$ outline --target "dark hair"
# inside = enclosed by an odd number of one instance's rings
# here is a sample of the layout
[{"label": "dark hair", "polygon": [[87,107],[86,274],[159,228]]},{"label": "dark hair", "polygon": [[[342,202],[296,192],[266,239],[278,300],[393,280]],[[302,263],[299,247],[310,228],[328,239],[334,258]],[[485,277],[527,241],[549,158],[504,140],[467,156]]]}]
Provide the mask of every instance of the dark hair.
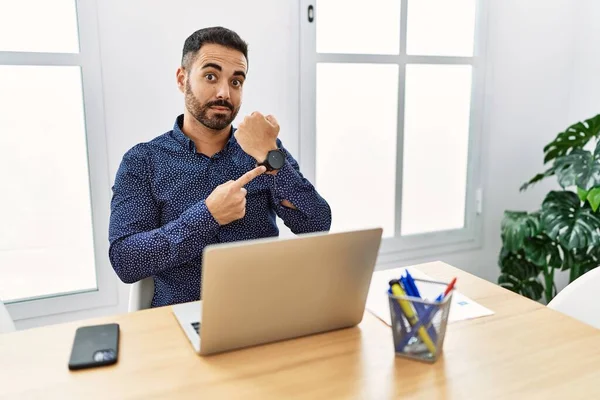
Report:
[{"label": "dark hair", "polygon": [[232,49],[237,50],[243,54],[248,62],[248,56],[247,43],[243,41],[239,35],[235,32],[223,27],[210,27],[198,30],[190,35],[186,40],[183,48],[181,64],[183,68],[188,69],[193,63],[201,47],[205,44],[217,44]]}]

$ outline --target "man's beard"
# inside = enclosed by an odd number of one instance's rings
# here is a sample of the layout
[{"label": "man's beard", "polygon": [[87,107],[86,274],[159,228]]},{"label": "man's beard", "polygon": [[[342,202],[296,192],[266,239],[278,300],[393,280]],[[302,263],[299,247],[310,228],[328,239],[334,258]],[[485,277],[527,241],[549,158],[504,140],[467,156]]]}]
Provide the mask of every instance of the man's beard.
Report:
[{"label": "man's beard", "polygon": [[[185,95],[185,99],[186,107],[192,116],[200,123],[210,129],[215,130],[221,130],[229,126],[236,117],[239,111],[239,106],[236,110],[232,104],[225,100],[217,100],[208,102],[203,105],[197,99],[192,92],[189,82],[186,82]],[[213,116],[209,117],[208,112],[212,106],[225,107],[232,111],[230,114],[222,113],[212,110]]]}]

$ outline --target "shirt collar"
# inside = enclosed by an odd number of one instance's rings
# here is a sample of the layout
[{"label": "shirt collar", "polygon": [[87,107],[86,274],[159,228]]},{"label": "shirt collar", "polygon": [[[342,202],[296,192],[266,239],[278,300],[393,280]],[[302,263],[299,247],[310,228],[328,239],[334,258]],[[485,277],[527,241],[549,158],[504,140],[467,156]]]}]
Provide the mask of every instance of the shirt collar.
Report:
[{"label": "shirt collar", "polygon": [[[176,119],[173,129],[173,134],[174,138],[188,150],[192,152],[196,153],[196,148],[194,143],[189,137],[184,134],[182,130],[184,115],[180,114]],[[232,126],[229,139],[224,149],[224,150],[228,150],[232,144],[238,143],[235,138],[234,133],[237,129]]]}]

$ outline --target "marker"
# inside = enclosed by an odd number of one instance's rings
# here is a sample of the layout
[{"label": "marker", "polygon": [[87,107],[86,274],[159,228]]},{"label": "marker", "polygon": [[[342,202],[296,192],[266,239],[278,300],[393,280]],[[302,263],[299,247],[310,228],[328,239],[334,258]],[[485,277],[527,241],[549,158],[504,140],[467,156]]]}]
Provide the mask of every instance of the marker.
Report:
[{"label": "marker", "polygon": [[[415,314],[410,303],[405,300],[397,299],[398,302],[408,320],[411,326],[414,326],[418,324],[418,318]],[[418,333],[430,353],[435,354],[436,348],[433,342],[424,327],[421,325],[418,329]],[[391,280],[389,284],[393,294],[396,296],[401,297],[399,296],[405,297],[406,295],[400,284],[398,280]]]}]

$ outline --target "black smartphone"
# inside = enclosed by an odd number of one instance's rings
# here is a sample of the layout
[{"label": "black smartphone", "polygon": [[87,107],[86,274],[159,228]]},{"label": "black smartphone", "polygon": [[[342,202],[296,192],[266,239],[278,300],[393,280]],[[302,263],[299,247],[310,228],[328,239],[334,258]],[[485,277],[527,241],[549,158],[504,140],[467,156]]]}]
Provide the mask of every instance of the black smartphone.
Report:
[{"label": "black smartphone", "polygon": [[70,370],[74,370],[109,365],[116,363],[118,359],[119,346],[119,325],[115,323],[81,327],[77,329],[74,340],[68,366]]}]

